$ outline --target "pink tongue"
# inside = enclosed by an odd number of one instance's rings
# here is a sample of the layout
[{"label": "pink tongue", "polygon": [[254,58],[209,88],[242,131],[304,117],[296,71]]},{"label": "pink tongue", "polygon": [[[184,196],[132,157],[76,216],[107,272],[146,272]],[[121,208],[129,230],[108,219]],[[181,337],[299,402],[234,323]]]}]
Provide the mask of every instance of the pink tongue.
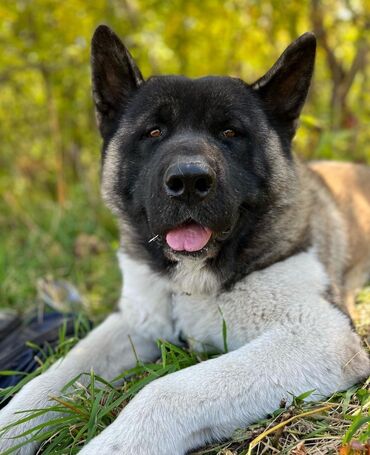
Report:
[{"label": "pink tongue", "polygon": [[195,223],[176,228],[168,232],[166,236],[166,242],[173,250],[178,251],[182,251],[193,252],[198,251],[205,247],[209,240],[212,234],[211,230]]}]

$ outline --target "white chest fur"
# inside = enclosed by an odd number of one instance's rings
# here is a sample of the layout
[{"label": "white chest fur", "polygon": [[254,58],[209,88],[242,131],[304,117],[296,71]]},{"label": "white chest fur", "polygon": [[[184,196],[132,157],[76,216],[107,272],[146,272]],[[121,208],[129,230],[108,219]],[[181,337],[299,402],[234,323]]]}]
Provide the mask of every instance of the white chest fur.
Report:
[{"label": "white chest fur", "polygon": [[328,317],[333,316],[333,311],[338,312],[322,298],[328,282],[325,271],[313,251],[301,253],[248,276],[236,284],[232,290],[218,295],[188,295],[174,290],[169,281],[153,273],[148,266],[137,262],[120,253],[119,258],[124,276],[124,284],[121,302],[121,308],[133,325],[151,336],[177,341],[180,333],[198,348],[223,350],[224,344],[222,322],[224,318],[227,329],[227,341],[229,350],[235,350],[258,336],[270,328],[279,325],[288,328],[300,325],[303,319],[307,319],[307,325],[314,324],[316,316],[328,311]]},{"label": "white chest fur", "polygon": [[212,297],[179,295],[175,295],[173,299],[173,315],[176,322],[176,327],[188,338],[200,347],[199,342],[222,349],[224,344],[224,340],[222,328],[222,319],[224,319],[227,327],[227,342],[230,350],[235,350],[258,336],[273,326],[280,325],[287,327],[301,324],[303,318],[332,309],[322,298],[327,284],[327,280],[323,268],[316,258],[313,252],[297,255],[261,271],[255,272],[242,280],[230,291]]}]

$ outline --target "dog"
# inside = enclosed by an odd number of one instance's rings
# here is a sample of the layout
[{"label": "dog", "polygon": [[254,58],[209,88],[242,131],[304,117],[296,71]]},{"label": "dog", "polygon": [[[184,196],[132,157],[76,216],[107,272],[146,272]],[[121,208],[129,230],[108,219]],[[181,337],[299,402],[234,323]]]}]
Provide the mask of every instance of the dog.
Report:
[{"label": "dog", "polygon": [[[277,409],[281,400],[314,389],[317,398],[348,388],[370,374],[369,358],[353,328],[347,309],[356,290],[370,277],[370,170],[366,166],[325,162],[304,164],[293,155],[291,145],[313,74],[316,44],[314,34],[306,33],[291,44],[266,74],[251,85],[232,77],[206,77],[194,80],[179,76],[157,76],[145,81],[128,50],[108,26],[98,26],[92,40],[92,81],[98,126],[103,140],[102,161],[102,197],[118,219],[121,235],[119,258],[124,280],[119,308],[75,347],[65,358],[26,385],[0,413],[0,426],[17,419],[16,411],[47,406],[50,394],[57,394],[70,379],[90,369],[110,380],[137,363],[131,344],[142,361],[154,361],[159,355],[156,339],[163,338],[180,345],[187,338],[197,350],[208,344],[223,350],[222,319],[227,323],[229,352],[220,356],[151,382],[128,404],[114,422],[81,450],[80,454],[179,455],[209,442],[230,437],[234,430],[248,425]],[[20,441],[3,437],[1,449],[9,448]],[[11,431],[11,437],[31,427],[27,422]],[[31,455],[37,447],[30,443],[18,452]],[[40,415],[37,424],[48,417]]]}]

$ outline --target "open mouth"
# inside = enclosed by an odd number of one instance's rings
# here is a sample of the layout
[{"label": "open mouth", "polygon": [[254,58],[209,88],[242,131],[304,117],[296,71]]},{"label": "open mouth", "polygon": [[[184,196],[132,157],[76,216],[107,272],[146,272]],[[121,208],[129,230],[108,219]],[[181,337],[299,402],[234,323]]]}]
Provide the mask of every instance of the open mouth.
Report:
[{"label": "open mouth", "polygon": [[201,225],[191,220],[191,222],[181,225],[167,232],[165,239],[168,246],[173,250],[177,252],[197,252],[203,249],[209,242],[213,232],[208,228]]}]

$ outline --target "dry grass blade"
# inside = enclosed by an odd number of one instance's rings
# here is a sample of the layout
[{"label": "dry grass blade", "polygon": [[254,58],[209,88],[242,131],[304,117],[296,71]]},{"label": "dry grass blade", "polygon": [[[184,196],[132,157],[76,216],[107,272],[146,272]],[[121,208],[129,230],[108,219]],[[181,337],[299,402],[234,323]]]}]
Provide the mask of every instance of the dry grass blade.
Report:
[{"label": "dry grass blade", "polygon": [[307,411],[289,418],[266,430],[255,438],[250,444],[248,450],[247,455],[251,455],[254,447],[258,444],[267,436],[273,433],[289,424],[295,420],[315,414],[326,411],[330,409],[334,406],[330,404],[313,410]]}]

